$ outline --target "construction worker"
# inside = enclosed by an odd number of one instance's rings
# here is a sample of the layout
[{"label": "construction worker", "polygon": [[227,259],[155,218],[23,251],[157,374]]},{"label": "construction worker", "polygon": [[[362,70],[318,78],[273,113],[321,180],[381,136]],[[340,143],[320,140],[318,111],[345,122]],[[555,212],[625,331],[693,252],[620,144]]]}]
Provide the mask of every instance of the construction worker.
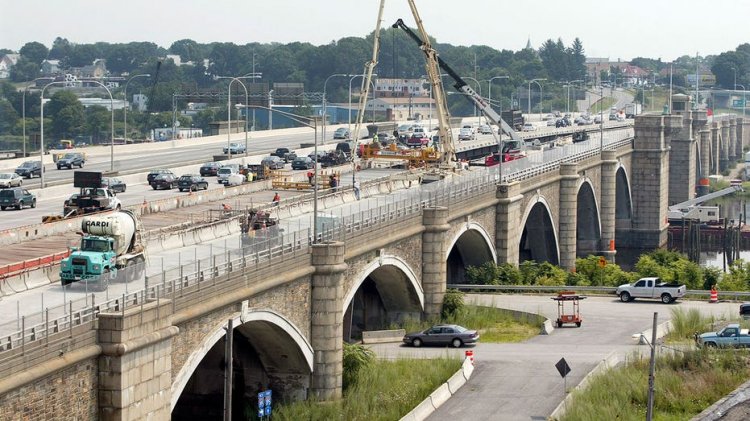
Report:
[{"label": "construction worker", "polygon": [[277,191],[273,197],[272,202],[273,206],[278,206],[280,201],[280,196]]},{"label": "construction worker", "polygon": [[355,180],[353,183],[353,190],[357,201],[358,200],[359,202],[360,198],[360,184],[358,180]]},{"label": "construction worker", "polygon": [[308,171],[307,173],[307,177],[310,185],[313,185],[313,181],[314,173],[312,171]]}]

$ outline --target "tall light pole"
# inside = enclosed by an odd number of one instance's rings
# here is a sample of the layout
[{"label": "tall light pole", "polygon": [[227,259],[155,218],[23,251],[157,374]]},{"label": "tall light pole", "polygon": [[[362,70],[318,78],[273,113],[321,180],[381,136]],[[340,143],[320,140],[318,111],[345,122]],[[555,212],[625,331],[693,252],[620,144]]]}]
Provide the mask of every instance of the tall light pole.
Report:
[{"label": "tall light pole", "polygon": [[326,88],[329,80],[334,77],[349,77],[352,75],[346,74],[333,74],[328,76],[324,82],[323,93],[323,112],[322,131],[322,135],[324,142],[326,138],[326,131],[327,109]]},{"label": "tall light pole", "polygon": [[[495,76],[487,80],[488,84],[488,96],[490,107],[492,103],[492,96],[491,91],[492,85],[492,81],[496,79],[509,79],[509,76],[505,75],[503,76]],[[499,102],[500,106],[500,113],[502,116],[502,97]]]},{"label": "tall light pole", "polygon": [[125,102],[123,109],[124,113],[124,133],[123,137],[125,142],[127,143],[127,112],[129,105],[127,94],[127,89],[130,82],[134,79],[140,77],[150,77],[150,74],[139,74],[129,78],[125,85],[123,93]]},{"label": "tall light pole", "polygon": [[[47,84],[42,88],[40,96],[40,160],[42,167],[40,184],[40,188],[45,188],[45,175],[43,157],[44,159],[44,92],[48,86],[59,84],[64,84],[69,83],[66,81],[54,81]],[[98,84],[106,90],[110,97],[111,119],[110,147],[110,172],[113,172],[114,152],[114,105],[112,93],[105,85],[100,82],[94,80],[90,80],[86,82]]]},{"label": "tall light pole", "polygon": [[546,78],[536,78],[538,79],[533,79],[528,82],[528,114],[530,118],[531,112],[531,84],[533,83],[537,83],[537,84],[540,88],[540,104],[541,102],[541,85],[537,82],[540,81],[546,81]]},{"label": "tall light pole", "polygon": [[583,82],[583,80],[574,80],[568,82],[564,85],[567,89],[567,98],[566,113],[570,114],[570,88],[574,83],[579,82]]},{"label": "tall light pole", "polygon": [[[255,72],[255,53],[253,53],[253,71],[242,76],[237,79],[253,79],[253,84],[255,83],[254,79],[258,79],[262,78],[262,72]],[[252,112],[252,125],[250,130],[255,132],[256,128],[255,109],[253,107]]]},{"label": "tall light pole", "polygon": [[[22,135],[23,139],[23,156],[26,157],[26,131],[25,108],[26,110],[25,101],[25,95],[28,89],[28,88],[32,86],[31,84],[24,86],[24,91],[22,95],[22,121],[23,131]],[[33,80],[32,79],[32,83],[39,79],[41,78],[37,78]]]},{"label": "tall light pole", "polygon": [[745,87],[744,85],[735,83],[735,91],[737,86],[738,86],[742,87],[743,91],[743,99],[742,103],[743,113],[743,119],[744,119],[746,111],[745,112],[746,104],[746,92]]},{"label": "tall light pole", "polygon": [[245,135],[245,154],[247,157],[248,151],[248,114],[247,110],[248,102],[248,91],[245,84],[239,79],[246,77],[245,76],[239,77],[234,77],[218,76],[217,79],[232,79],[229,83],[228,109],[229,115],[230,128],[228,132],[228,152],[231,159],[231,149],[230,145],[229,140],[231,133],[231,105],[230,101],[231,97],[231,86],[234,81],[238,82],[243,88],[245,92],[245,125],[244,129]]},{"label": "tall light pole", "polygon": [[[349,82],[348,101],[348,117],[347,126],[351,136],[351,123],[352,115],[351,117],[352,99],[352,82],[355,78],[359,77],[363,77],[366,75],[352,75]],[[370,79],[370,84],[373,88],[373,96],[374,94],[374,83]],[[374,73],[370,76],[377,77],[377,74]],[[363,114],[366,110],[362,110]],[[374,103],[373,108],[374,110]]]},{"label": "tall light pole", "polygon": [[[477,85],[480,97],[482,97],[482,91],[480,82],[476,79],[472,77],[462,77],[465,79],[471,80],[475,82]],[[474,108],[474,112],[475,116],[478,116],[478,124],[481,125],[481,114],[483,113],[477,113],[477,108],[475,103]]]}]

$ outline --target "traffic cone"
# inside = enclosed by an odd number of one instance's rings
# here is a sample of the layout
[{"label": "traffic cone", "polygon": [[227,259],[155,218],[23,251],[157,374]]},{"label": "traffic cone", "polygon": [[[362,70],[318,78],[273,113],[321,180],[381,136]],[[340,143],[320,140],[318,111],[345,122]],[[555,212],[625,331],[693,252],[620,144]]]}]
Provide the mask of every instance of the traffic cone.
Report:
[{"label": "traffic cone", "polygon": [[709,303],[718,303],[718,292],[715,287],[712,287],[711,291],[710,292],[710,296]]}]

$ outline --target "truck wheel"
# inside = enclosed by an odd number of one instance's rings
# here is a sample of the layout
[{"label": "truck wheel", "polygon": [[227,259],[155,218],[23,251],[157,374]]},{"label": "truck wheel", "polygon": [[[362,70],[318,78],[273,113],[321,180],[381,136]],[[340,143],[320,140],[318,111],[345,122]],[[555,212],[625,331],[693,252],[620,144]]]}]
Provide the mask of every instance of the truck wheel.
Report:
[{"label": "truck wheel", "polygon": [[36,199],[32,199],[31,208],[36,208]]},{"label": "truck wheel", "polygon": [[6,206],[0,206],[0,210],[4,211],[5,209],[6,211]]},{"label": "truck wheel", "polygon": [[665,293],[661,295],[661,299],[662,303],[667,304],[671,303],[673,300],[673,299],[670,294],[666,293]]},{"label": "truck wheel", "polygon": [[79,168],[83,168],[84,164],[82,161],[79,165]]},{"label": "truck wheel", "polygon": [[620,295],[620,300],[623,302],[627,302],[631,301],[631,298],[629,293],[627,292],[622,292]]}]

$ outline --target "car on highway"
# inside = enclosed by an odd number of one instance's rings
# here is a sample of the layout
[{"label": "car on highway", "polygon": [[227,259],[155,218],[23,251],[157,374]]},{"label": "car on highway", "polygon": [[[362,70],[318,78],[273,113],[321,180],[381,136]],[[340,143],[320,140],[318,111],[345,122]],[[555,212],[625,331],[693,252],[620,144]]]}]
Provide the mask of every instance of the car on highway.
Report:
[{"label": "car on highway", "polygon": [[22,177],[15,173],[0,173],[0,188],[19,187],[23,184]]},{"label": "car on highway", "polygon": [[165,189],[171,189],[177,186],[178,181],[177,177],[173,174],[159,174],[151,181],[150,185],[154,190]]},{"label": "car on highway", "polygon": [[7,188],[9,189],[0,190],[0,210],[5,210],[10,207],[14,207],[15,209],[20,210],[25,206],[36,208],[36,197],[26,189],[21,187]]},{"label": "car on highway", "polygon": [[269,156],[262,159],[261,164],[268,167],[269,169],[274,170],[279,169],[283,169],[285,165],[285,161],[277,156]]},{"label": "car on highway", "polygon": [[218,162],[207,162],[200,167],[199,172],[201,176],[215,176],[218,174],[218,170],[222,167],[222,164]]},{"label": "car on highway", "polygon": [[149,185],[150,185],[155,178],[160,175],[164,174],[168,174],[173,176],[176,178],[175,174],[170,170],[166,169],[154,169],[149,172],[147,176],[147,181]]},{"label": "car on highway", "polygon": [[439,325],[435,325],[423,331],[410,333],[406,334],[403,338],[403,342],[407,345],[418,347],[425,345],[450,345],[457,348],[467,344],[474,344],[479,340],[480,336],[476,330],[470,330],[458,325],[448,324],[443,324]]},{"label": "car on highway", "polygon": [[304,157],[298,157],[293,161],[291,166],[293,170],[303,170],[310,169],[314,168],[314,162],[310,157],[306,156]]},{"label": "car on highway", "polygon": [[246,150],[245,145],[240,143],[233,142],[228,145],[230,146],[225,146],[223,149],[223,153],[226,154],[241,154],[246,152]]},{"label": "car on highway", "polygon": [[556,127],[558,119],[548,119],[546,125],[549,127]]},{"label": "car on highway", "polygon": [[479,133],[484,134],[493,134],[493,129],[489,125],[483,124],[484,125],[480,125],[478,129]]},{"label": "car on highway", "polygon": [[274,156],[281,158],[285,163],[292,162],[297,157],[296,153],[288,148],[277,148],[274,152],[269,155]]},{"label": "car on highway", "polygon": [[350,137],[350,131],[346,128],[340,128],[335,131],[333,135],[333,139],[349,139]]},{"label": "car on highway", "polygon": [[531,132],[536,131],[536,127],[531,123],[525,123],[522,128],[522,131],[525,132]]},{"label": "car on highway", "polygon": [[42,170],[43,170],[41,161],[26,161],[19,166],[15,171],[17,175],[27,178],[31,178],[35,176],[41,176]]},{"label": "car on highway", "polygon": [[57,160],[56,165],[58,170],[64,168],[71,169],[75,166],[82,168],[85,162],[85,157],[80,153],[76,153],[72,152],[70,153],[66,153],[64,156]]},{"label": "car on highway", "polygon": [[468,127],[464,127],[459,130],[458,139],[459,140],[474,140],[475,138],[475,133],[473,129]]},{"label": "car on highway", "polygon": [[177,184],[178,189],[182,192],[187,191],[208,190],[208,182],[202,177],[198,175],[194,174],[187,174],[179,177]]},{"label": "car on highway", "polygon": [[111,177],[103,177],[101,187],[107,188],[115,193],[124,193],[126,190],[126,183],[121,180],[122,179]]},{"label": "car on highway", "polygon": [[238,164],[228,164],[223,166],[218,170],[217,175],[217,182],[220,184],[227,184],[231,176],[235,175],[240,174],[240,169]]},{"label": "car on highway", "polygon": [[406,145],[413,148],[418,148],[427,146],[429,143],[429,139],[424,132],[415,132],[406,140]]},{"label": "car on highway", "polygon": [[[318,150],[317,153],[317,161],[320,162],[320,161],[327,153],[327,152],[322,150]],[[311,152],[308,156],[311,160],[316,161],[316,157],[315,152]]]}]

